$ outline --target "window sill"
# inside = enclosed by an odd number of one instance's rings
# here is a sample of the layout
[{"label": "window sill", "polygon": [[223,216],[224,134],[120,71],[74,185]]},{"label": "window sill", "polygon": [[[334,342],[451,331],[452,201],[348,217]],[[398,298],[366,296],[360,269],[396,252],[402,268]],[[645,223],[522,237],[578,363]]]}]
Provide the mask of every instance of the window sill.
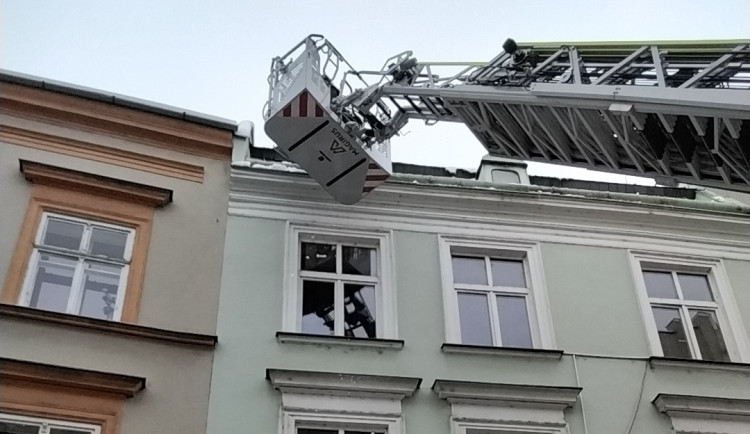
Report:
[{"label": "window sill", "polygon": [[194,346],[210,348],[214,348],[218,340],[217,336],[168,330],[134,324],[97,319],[68,314],[42,310],[23,306],[0,304],[0,317],[16,318],[91,330],[95,330],[122,335]]},{"label": "window sill", "polygon": [[562,350],[538,349],[503,347],[444,343],[441,347],[442,353],[453,354],[487,355],[491,356],[514,357],[561,360],[563,354]]},{"label": "window sill", "polygon": [[316,335],[300,333],[277,331],[276,338],[279,343],[286,343],[341,346],[360,348],[383,349],[392,350],[399,350],[403,348],[404,344],[403,340],[377,338],[375,339],[338,336]]},{"label": "window sill", "polygon": [[750,364],[746,363],[724,362],[685,359],[658,357],[649,357],[649,364],[652,369],[666,367],[689,369],[710,370],[714,370],[736,372],[742,372],[750,375]]}]

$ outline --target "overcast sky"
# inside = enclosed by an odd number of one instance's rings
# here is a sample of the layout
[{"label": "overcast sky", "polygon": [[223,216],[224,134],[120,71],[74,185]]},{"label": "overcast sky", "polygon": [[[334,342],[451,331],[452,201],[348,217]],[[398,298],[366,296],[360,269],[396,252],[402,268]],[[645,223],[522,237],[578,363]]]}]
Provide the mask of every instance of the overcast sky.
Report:
[{"label": "overcast sky", "polygon": [[[410,49],[418,59],[426,61],[487,61],[500,52],[502,42],[509,36],[520,42],[706,39],[750,39],[750,0],[658,0],[482,1],[304,0],[208,1],[186,0],[0,0],[0,68],[115,92],[235,120],[252,120],[256,125],[256,143],[266,146],[272,145],[264,134],[261,110],[267,97],[267,79],[271,57],[282,55],[311,32],[325,35],[356,69],[378,69],[388,56]],[[475,169],[486,151],[462,124],[444,124],[428,127],[412,121],[404,130],[406,135],[392,139],[394,161]],[[545,175],[586,177],[581,172],[558,170],[548,165],[533,165],[529,172]]]}]

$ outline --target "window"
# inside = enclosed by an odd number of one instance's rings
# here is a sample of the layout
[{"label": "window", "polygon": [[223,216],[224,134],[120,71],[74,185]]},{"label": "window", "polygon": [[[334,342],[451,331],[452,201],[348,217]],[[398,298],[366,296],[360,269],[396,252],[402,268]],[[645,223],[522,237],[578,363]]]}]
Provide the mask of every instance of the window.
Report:
[{"label": "window", "polygon": [[95,371],[9,359],[0,357],[0,434],[117,434],[119,430],[119,422],[126,399],[133,397],[145,388],[146,378],[127,375]]},{"label": "window", "polygon": [[659,411],[670,418],[674,434],[690,434],[701,433],[724,434],[745,434],[750,432],[750,400],[745,399],[688,395],[665,394],[660,393],[653,399],[652,403]]},{"label": "window", "polygon": [[565,418],[565,410],[574,406],[582,389],[578,387],[562,387],[493,383],[467,382],[437,379],[432,388],[439,398],[447,400],[450,404],[452,433],[461,434],[570,434]]},{"label": "window", "polygon": [[313,335],[341,336],[355,338],[380,338],[395,336],[395,320],[392,308],[392,285],[388,281],[390,266],[383,251],[389,250],[387,234],[379,234],[332,231],[321,229],[294,227],[291,238],[294,243],[289,249],[288,266],[293,266],[293,278],[288,283],[287,302],[289,306],[285,325],[286,331],[290,331]]},{"label": "window", "polygon": [[362,430],[356,431],[344,429],[327,429],[305,428],[297,428],[297,434],[383,434],[387,432],[380,430],[374,431],[360,431]]},{"label": "window", "polygon": [[36,237],[31,258],[19,304],[35,308],[109,320],[119,320],[121,313],[134,234],[133,229],[57,214],[44,213]]},{"label": "window", "polygon": [[266,375],[272,387],[281,392],[280,434],[403,434],[402,400],[413,395],[421,383],[421,379],[409,377],[396,377],[375,375],[269,369]]},{"label": "window", "polygon": [[635,254],[633,259],[642,307],[648,328],[653,353],[658,356],[673,358],[694,359],[718,362],[740,361],[742,349],[740,345],[744,340],[743,336],[735,337],[739,332],[738,327],[732,327],[732,318],[738,318],[739,314],[733,311],[736,303],[727,304],[727,300],[732,298],[720,261],[672,258]]},{"label": "window", "polygon": [[5,434],[100,434],[100,428],[93,425],[59,421],[21,416],[2,413],[0,413],[0,433]]},{"label": "window", "polygon": [[172,199],[172,191],[164,189],[33,162],[20,160],[21,171],[32,184],[29,202],[0,296],[0,303],[13,304],[102,319],[133,323],[137,321],[139,302],[144,279],[151,232],[155,209],[169,204]]},{"label": "window", "polygon": [[535,245],[499,243],[480,241],[457,240],[442,238],[442,248],[448,342],[470,345],[522,348],[550,348],[554,346],[540,264],[539,253]]},{"label": "window", "polygon": [[516,171],[498,169],[494,169],[491,171],[492,181],[493,183],[510,184],[516,183],[516,184],[520,183],[520,176]]}]

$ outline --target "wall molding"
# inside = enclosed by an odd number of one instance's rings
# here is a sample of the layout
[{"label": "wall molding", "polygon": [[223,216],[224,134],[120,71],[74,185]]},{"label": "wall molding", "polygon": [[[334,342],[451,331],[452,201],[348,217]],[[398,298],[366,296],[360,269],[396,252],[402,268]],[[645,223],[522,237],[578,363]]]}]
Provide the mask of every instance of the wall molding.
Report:
[{"label": "wall molding", "polygon": [[[337,227],[351,226],[352,222],[365,229],[384,229],[485,238],[489,236],[510,241],[515,240],[630,249],[750,261],[750,217],[742,215],[732,216],[658,208],[651,210],[619,204],[588,202],[585,208],[564,198],[551,197],[533,198],[528,194],[523,198],[507,197],[498,192],[484,191],[472,198],[463,197],[455,191],[435,193],[439,188],[425,186],[421,195],[414,192],[400,194],[399,186],[382,186],[356,205],[344,206],[310,192],[312,182],[299,176],[268,174],[273,179],[233,173],[228,215],[235,216],[284,220],[299,224],[317,223]],[[284,189],[302,189],[307,186],[308,197],[284,195]],[[655,217],[664,217],[663,222],[644,221]],[[629,223],[620,223],[627,218]]]},{"label": "wall molding", "polygon": [[67,126],[74,129],[94,131],[188,154],[229,161],[231,157],[233,132],[221,128],[202,125],[141,110],[136,107],[126,107],[118,106],[102,101],[96,101],[46,90],[8,83],[3,83],[0,87],[0,112],[28,119],[41,120]]},{"label": "wall molding", "polygon": [[204,168],[201,166],[109,147],[63,137],[45,134],[4,125],[0,125],[0,141],[16,145],[85,159],[183,180],[202,183],[204,179]]},{"label": "wall molding", "polygon": [[172,191],[167,189],[145,185],[87,173],[25,160],[20,160],[20,169],[26,179],[36,184],[67,188],[113,198],[155,207],[162,207],[172,202]]},{"label": "wall molding", "polygon": [[91,318],[71,314],[48,311],[27,307],[0,303],[0,318],[4,317],[50,324],[120,335],[170,343],[187,345],[211,349],[215,348],[219,338],[215,335],[211,335],[163,329],[135,324]]},{"label": "wall molding", "polygon": [[131,398],[146,387],[146,379],[142,377],[79,369],[5,358],[0,358],[0,377],[7,381],[9,380],[24,381],[70,388],[80,389],[86,391],[100,392],[114,394],[126,398]]}]

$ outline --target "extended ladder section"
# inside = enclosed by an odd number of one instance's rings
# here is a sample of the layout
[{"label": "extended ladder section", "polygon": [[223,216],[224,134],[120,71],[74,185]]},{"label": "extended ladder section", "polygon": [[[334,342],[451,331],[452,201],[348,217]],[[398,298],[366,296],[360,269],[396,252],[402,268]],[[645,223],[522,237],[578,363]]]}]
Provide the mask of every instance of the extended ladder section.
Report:
[{"label": "extended ladder section", "polygon": [[[374,137],[382,141],[396,134],[409,118],[428,122],[451,121],[465,123],[492,156],[577,166],[616,173],[655,177],[661,182],[675,181],[750,192],[750,41],[615,43],[522,44],[507,39],[500,55],[486,64],[442,62],[418,62],[409,51],[391,57],[379,71],[360,71],[343,76],[339,88],[354,89],[331,99],[331,111],[356,114],[355,118],[372,120],[359,125],[360,139]],[[353,79],[362,80],[373,76],[373,86],[352,86]]]}]

